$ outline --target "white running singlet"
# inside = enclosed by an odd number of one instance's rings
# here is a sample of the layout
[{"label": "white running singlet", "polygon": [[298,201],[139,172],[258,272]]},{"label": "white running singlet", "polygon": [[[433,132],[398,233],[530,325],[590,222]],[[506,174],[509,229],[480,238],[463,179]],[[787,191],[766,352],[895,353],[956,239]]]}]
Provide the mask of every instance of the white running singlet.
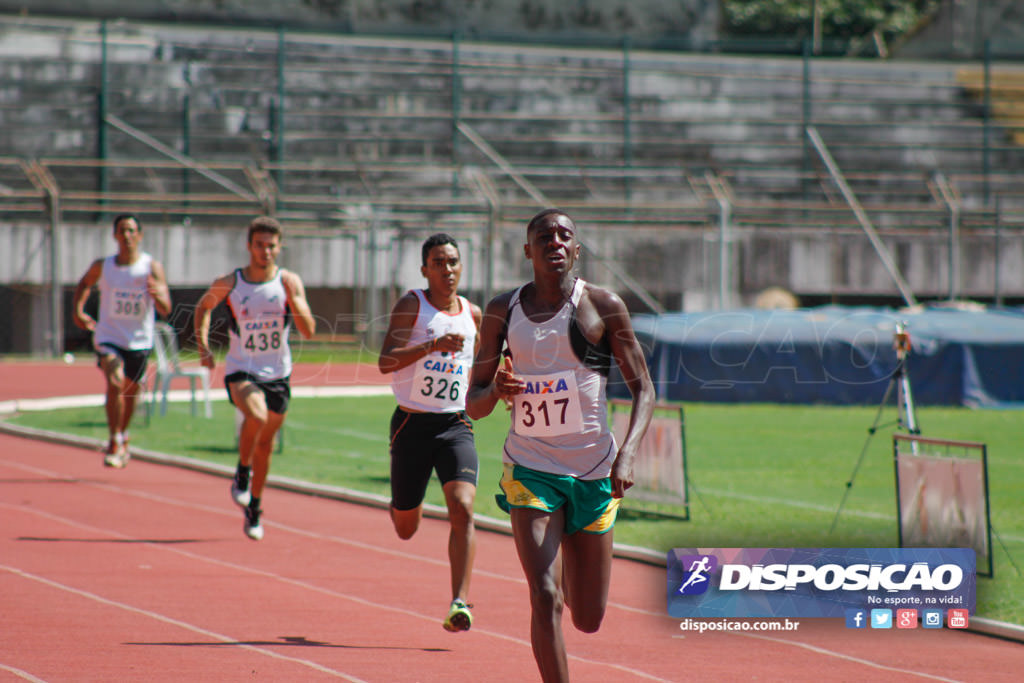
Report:
[{"label": "white running singlet", "polygon": [[586,283],[577,278],[569,301],[547,321],[540,323],[531,322],[523,312],[520,298],[523,287],[516,290],[509,303],[507,340],[515,374],[526,381],[526,390],[514,397],[511,426],[504,448],[504,462],[558,475],[568,475],[587,480],[609,477],[617,448],[608,424],[605,389],[607,381],[605,376],[583,364],[572,348],[569,329]]},{"label": "white running singlet", "polygon": [[242,269],[236,269],[234,284],[226,300],[231,316],[231,326],[229,334],[230,345],[225,361],[225,375],[244,372],[263,382],[287,378],[292,372],[292,362],[288,338],[290,329],[290,311],[287,304],[287,295],[282,280],[283,269],[279,268],[277,274],[268,282],[254,283],[245,280]]},{"label": "white running singlet", "polygon": [[122,266],[117,264],[115,255],[105,258],[102,263],[101,277],[98,282],[100,296],[99,313],[93,339],[96,347],[106,343],[128,350],[144,350],[153,348],[155,312],[154,302],[147,288],[147,279],[151,273],[153,259],[148,253],[142,252],[134,263]]},{"label": "white running singlet", "polygon": [[435,351],[409,365],[394,372],[392,376],[392,389],[399,407],[416,411],[438,413],[457,412],[465,409],[465,401],[474,354],[476,330],[470,303],[459,295],[460,311],[454,314],[439,310],[430,303],[422,290],[412,290],[418,300],[419,307],[416,320],[410,331],[409,344],[418,344],[449,333],[463,334],[465,340],[462,350],[454,354]]}]

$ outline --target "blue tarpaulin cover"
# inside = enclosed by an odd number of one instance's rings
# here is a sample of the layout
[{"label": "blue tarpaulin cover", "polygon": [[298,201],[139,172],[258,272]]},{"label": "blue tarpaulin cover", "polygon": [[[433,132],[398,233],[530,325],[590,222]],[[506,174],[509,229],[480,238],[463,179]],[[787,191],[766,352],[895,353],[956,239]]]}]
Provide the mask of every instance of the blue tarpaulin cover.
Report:
[{"label": "blue tarpaulin cover", "polygon": [[[660,401],[876,404],[882,400],[898,363],[894,342],[897,323],[904,322],[913,344],[905,362],[915,404],[927,405],[997,406],[1024,402],[1024,313],[1013,308],[971,311],[937,307],[906,311],[884,308],[828,306],[794,311],[749,309],[733,311],[634,316],[633,324],[646,355]],[[615,369],[609,383],[609,396],[624,398],[630,396]]]}]

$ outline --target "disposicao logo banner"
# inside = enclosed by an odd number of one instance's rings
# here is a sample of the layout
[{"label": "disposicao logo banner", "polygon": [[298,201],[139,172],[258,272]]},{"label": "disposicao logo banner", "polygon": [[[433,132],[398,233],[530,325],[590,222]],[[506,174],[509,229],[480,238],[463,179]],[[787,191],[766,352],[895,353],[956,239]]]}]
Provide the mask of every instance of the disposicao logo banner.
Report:
[{"label": "disposicao logo banner", "polygon": [[670,616],[706,618],[761,617],[844,617],[848,608],[965,609],[974,613],[976,594],[975,553],[973,549],[875,548],[735,548],[676,549],[667,554],[667,608]]}]

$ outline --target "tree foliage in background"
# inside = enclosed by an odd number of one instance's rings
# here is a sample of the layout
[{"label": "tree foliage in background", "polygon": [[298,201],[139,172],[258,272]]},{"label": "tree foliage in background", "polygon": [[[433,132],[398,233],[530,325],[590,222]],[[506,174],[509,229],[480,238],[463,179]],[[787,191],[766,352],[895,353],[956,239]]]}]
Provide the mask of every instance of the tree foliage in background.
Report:
[{"label": "tree foliage in background", "polygon": [[939,6],[941,0],[722,0],[723,33],[736,37],[759,37],[764,38],[784,36],[811,37],[814,6],[816,2],[821,22],[821,37],[830,40],[850,40],[865,37],[878,30],[886,41],[900,36],[915,26],[920,19],[929,15]]}]

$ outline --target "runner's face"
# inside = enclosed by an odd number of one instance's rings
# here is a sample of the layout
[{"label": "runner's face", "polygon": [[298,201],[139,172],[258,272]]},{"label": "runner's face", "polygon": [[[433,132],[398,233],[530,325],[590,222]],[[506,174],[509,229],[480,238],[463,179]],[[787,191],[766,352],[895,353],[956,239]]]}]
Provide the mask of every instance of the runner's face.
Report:
[{"label": "runner's face", "polygon": [[251,258],[251,265],[262,268],[269,268],[273,266],[280,251],[281,246],[278,236],[270,233],[258,232],[254,232],[248,246]]},{"label": "runner's face", "polygon": [[561,214],[553,214],[548,216],[528,234],[528,241],[525,247],[525,254],[533,263],[535,275],[553,272],[566,273],[571,271],[579,255],[580,246],[576,239],[576,226],[570,218]]},{"label": "runner's face", "polygon": [[445,244],[432,247],[428,253],[426,265],[421,267],[421,273],[427,278],[429,290],[439,294],[452,294],[456,292],[461,278],[462,264],[458,250],[453,244]]},{"label": "runner's face", "polygon": [[141,241],[141,231],[136,221],[130,218],[120,220],[114,230],[114,236],[122,252],[132,252],[137,249]]}]

